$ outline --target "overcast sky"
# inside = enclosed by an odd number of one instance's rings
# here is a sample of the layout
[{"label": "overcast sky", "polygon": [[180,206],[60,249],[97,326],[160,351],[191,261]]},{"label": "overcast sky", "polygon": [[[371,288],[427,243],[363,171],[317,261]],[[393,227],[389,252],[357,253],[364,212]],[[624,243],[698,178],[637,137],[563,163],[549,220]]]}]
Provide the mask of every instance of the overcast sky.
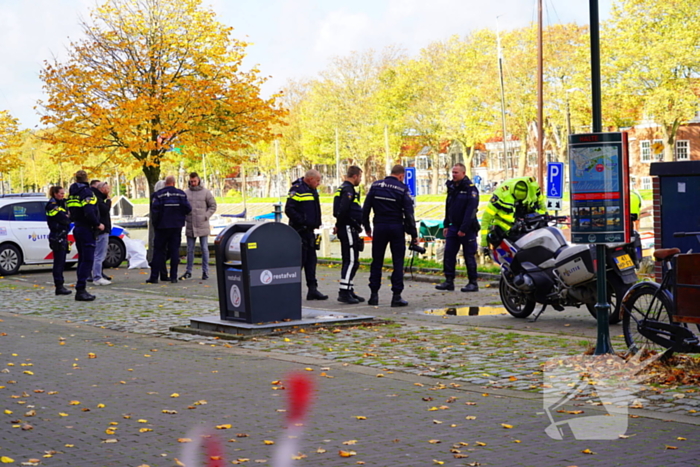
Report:
[{"label": "overcast sky", "polygon": [[[204,0],[204,5],[211,5],[221,22],[234,27],[234,37],[254,43],[248,49],[247,66],[259,64],[262,74],[272,76],[263,89],[266,96],[278,90],[291,78],[314,77],[327,66],[329,58],[371,48],[378,50],[390,45],[399,45],[412,55],[433,41],[444,39],[454,34],[465,35],[471,30],[496,27],[496,17],[502,30],[525,26],[537,19],[537,0],[502,0],[495,2],[484,0]],[[88,18],[88,11],[96,4],[94,0],[0,0],[0,110],[8,110],[25,127],[38,126],[38,117],[33,107],[42,94],[41,81],[37,78],[44,61],[54,56],[62,57],[70,39],[82,38],[77,17]],[[589,24],[589,2],[582,0],[543,0],[544,25],[570,22]],[[613,0],[598,0],[601,20],[607,20]]]}]

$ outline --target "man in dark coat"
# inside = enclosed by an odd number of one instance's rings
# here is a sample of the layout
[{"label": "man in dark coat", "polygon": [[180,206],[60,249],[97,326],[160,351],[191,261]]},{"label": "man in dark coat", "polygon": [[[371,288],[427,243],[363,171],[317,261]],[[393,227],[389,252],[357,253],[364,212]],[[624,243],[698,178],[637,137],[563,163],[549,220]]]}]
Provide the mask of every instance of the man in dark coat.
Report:
[{"label": "man in dark coat", "polygon": [[[368,305],[378,305],[378,292],[381,286],[381,276],[387,244],[390,246],[393,265],[393,271],[391,278],[393,296],[391,302],[392,307],[408,306],[408,303],[400,297],[404,288],[403,277],[403,265],[406,247],[404,235],[409,234],[414,245],[417,241],[417,231],[415,223],[413,201],[410,196],[408,187],[404,184],[405,170],[402,165],[395,165],[392,169],[390,175],[382,180],[374,181],[365,199],[363,207],[363,223],[366,233],[373,237],[372,244],[372,258],[369,284],[371,294]],[[370,211],[374,211],[374,231],[370,223]]]},{"label": "man in dark coat", "polygon": [[315,235],[314,230],[322,225],[320,202],[317,188],[320,184],[321,176],[319,172],[313,169],[306,172],[305,176],[294,181],[290,189],[285,206],[285,213],[289,219],[289,225],[297,231],[301,238],[302,248],[302,267],[304,271],[308,289],[307,300],[325,300],[329,297],[318,290],[318,283],[316,277],[316,266],[317,260]]},{"label": "man in dark coat", "polygon": [[95,258],[93,266],[92,277],[94,285],[110,285],[112,278],[104,274],[102,264],[105,259],[109,243],[109,238],[112,228],[110,215],[111,205],[111,200],[109,197],[110,188],[108,183],[104,182],[99,182],[93,187],[91,187],[97,201],[97,205],[100,221],[105,227],[102,231],[98,232],[96,238]]},{"label": "man in dark coat", "polygon": [[73,234],[78,252],[78,259],[76,289],[75,300],[80,301],[93,301],[96,297],[86,291],[87,280],[92,274],[96,241],[95,234],[104,230],[105,226],[99,221],[99,214],[94,194],[87,182],[88,178],[86,171],[80,170],[75,173],[75,182],[70,187],[66,205],[70,213],[70,217],[74,224]]},{"label": "man in dark coat", "polygon": [[452,169],[452,180],[447,182],[447,194],[444,224],[445,247],[443,268],[446,281],[434,287],[438,290],[454,290],[454,283],[456,263],[456,257],[460,249],[463,250],[469,283],[460,290],[464,292],[473,292],[478,291],[477,278],[477,268],[475,256],[478,247],[476,239],[479,228],[477,217],[479,198],[479,191],[466,175],[466,167],[460,163],[456,163]]},{"label": "man in dark coat", "polygon": [[184,227],[186,215],[192,211],[185,192],[175,187],[175,176],[167,176],[165,180],[165,186],[153,195],[151,206],[150,215],[155,230],[153,262],[151,268],[151,274],[146,283],[156,284],[159,280],[159,272],[164,268],[166,251],[170,251],[170,280],[173,284],[178,282],[177,275],[179,260],[179,249],[181,241],[182,228]]}]

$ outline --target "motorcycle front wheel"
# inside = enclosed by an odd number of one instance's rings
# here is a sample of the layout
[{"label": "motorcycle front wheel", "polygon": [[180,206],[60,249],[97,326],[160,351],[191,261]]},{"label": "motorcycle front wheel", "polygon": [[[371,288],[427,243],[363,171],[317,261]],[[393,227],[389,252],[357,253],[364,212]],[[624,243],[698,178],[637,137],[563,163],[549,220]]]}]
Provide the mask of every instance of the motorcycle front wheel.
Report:
[{"label": "motorcycle front wheel", "polygon": [[[608,303],[610,303],[609,324],[618,324],[621,320],[621,316],[620,311],[623,297],[629,288],[622,280],[619,276],[612,272],[608,272],[607,277],[606,290]],[[597,312],[595,308],[595,303],[591,304],[586,304],[587,309],[592,316],[597,319]]]},{"label": "motorcycle front wheel", "polygon": [[536,302],[530,299],[524,294],[509,287],[505,279],[501,276],[499,284],[499,294],[506,311],[514,317],[519,318],[525,318],[531,315],[534,310]]}]

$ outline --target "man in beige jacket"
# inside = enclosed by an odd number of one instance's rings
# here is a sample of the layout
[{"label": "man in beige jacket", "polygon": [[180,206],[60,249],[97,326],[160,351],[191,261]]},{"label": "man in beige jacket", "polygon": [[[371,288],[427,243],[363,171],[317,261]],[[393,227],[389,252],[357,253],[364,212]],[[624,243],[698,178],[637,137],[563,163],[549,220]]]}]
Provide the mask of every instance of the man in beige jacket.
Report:
[{"label": "man in beige jacket", "polygon": [[189,180],[188,187],[185,191],[192,210],[186,219],[185,231],[187,242],[187,262],[186,271],[180,278],[180,280],[190,279],[192,276],[195,246],[198,237],[202,253],[202,280],[208,279],[209,275],[209,258],[208,237],[210,233],[210,225],[209,220],[216,211],[217,205],[214,197],[208,189],[204,188],[201,184],[201,179],[195,171],[189,174]]}]

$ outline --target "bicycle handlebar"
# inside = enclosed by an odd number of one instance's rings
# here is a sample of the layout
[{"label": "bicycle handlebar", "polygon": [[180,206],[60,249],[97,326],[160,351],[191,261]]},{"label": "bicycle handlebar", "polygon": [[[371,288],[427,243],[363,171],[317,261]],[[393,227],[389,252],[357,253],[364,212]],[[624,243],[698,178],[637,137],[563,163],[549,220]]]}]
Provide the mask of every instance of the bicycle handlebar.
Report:
[{"label": "bicycle handlebar", "polygon": [[674,232],[673,235],[673,237],[679,237],[696,236],[700,236],[700,232]]}]

